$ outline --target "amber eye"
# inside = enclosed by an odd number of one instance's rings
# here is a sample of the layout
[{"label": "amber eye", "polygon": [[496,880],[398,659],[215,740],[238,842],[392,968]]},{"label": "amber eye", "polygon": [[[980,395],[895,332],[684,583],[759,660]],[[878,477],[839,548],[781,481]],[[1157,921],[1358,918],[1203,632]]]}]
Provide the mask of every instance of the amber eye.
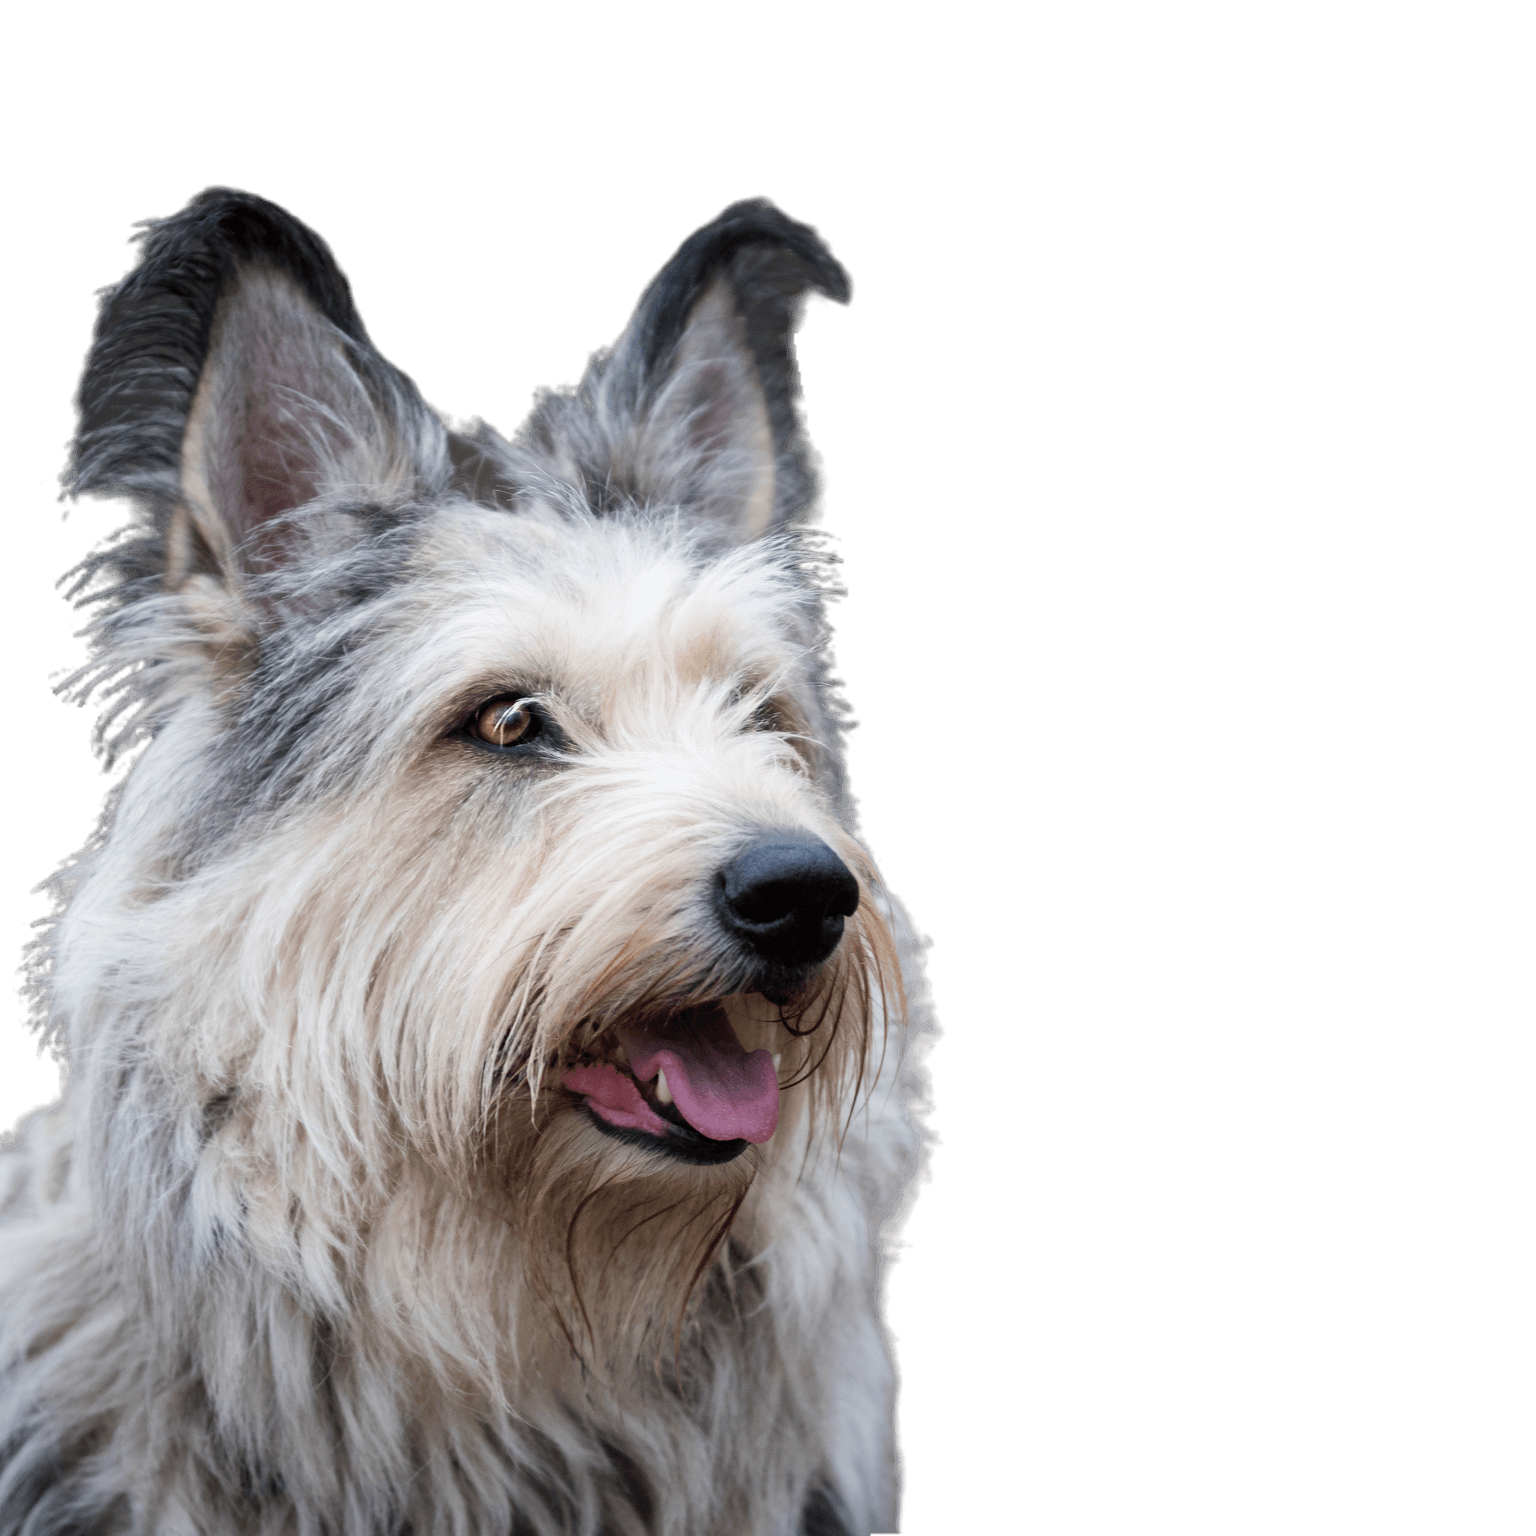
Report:
[{"label": "amber eye", "polygon": [[542,720],[530,699],[512,700],[506,698],[492,701],[483,706],[473,718],[470,728],[472,734],[488,744],[497,747],[508,747],[529,741],[538,736],[542,727]]}]

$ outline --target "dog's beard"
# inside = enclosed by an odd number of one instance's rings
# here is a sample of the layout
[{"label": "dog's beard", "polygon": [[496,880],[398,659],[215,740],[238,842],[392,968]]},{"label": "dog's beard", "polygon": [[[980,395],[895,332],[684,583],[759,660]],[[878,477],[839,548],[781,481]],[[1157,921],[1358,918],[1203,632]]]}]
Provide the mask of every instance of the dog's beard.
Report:
[{"label": "dog's beard", "polygon": [[722,1249],[751,1194],[762,1156],[757,1149],[719,1165],[688,1164],[607,1137],[596,1131],[583,1111],[566,1111],[535,1128],[528,1121],[529,1099],[510,1100],[501,1118],[528,1156],[517,1171],[502,1164],[495,1171],[528,1179],[523,1190],[501,1192],[514,1211],[526,1283],[554,1323],[554,1331],[586,1368],[610,1379],[644,1360],[661,1367],[679,1343],[697,1287]]},{"label": "dog's beard", "polygon": [[630,1002],[624,1010],[577,1026],[537,1074],[507,1066],[486,1126],[480,1195],[517,1231],[526,1281],[554,1321],[556,1334],[587,1367],[603,1374],[647,1360],[661,1370],[675,1353],[704,1280],[712,1271],[727,1288],[743,1283],[738,1269],[756,1251],[752,1192],[762,1173],[776,1161],[807,1155],[813,1137],[828,1131],[835,1142],[882,1045],[876,1034],[900,1007],[900,980],[889,930],[872,907],[860,911],[834,958],[782,1002],[758,994],[696,995]]}]

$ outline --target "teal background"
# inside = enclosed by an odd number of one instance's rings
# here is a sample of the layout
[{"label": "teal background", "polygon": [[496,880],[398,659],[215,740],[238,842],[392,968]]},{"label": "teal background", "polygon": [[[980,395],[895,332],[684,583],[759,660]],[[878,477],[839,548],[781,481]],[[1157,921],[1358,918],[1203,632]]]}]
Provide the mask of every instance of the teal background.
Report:
[{"label": "teal background", "polygon": [[[821,230],[855,278],[852,307],[811,306],[800,346],[810,431],[825,459],[826,519],[847,561],[837,654],[859,717],[851,763],[870,843],[926,933],[944,1038],[932,1054],[939,1144],[889,1294],[902,1369],[908,1533],[1527,1533],[1535,1520],[1532,1029],[1533,285],[1531,27],[1528,9],[1483,3],[1088,4],[489,7],[34,7],[12,21],[1,110],[7,145],[4,638],[5,824],[0,950],[16,956],[42,902],[26,892],[87,835],[103,793],[85,717],[47,691],[81,653],[52,582],[115,518],[54,500],[96,291],[126,269],[130,226],[217,182],[258,190],[317,227],[340,257],[375,340],[445,412],[515,427],[536,386],[573,380],[680,238],[735,198],[763,194]],[[0,1028],[0,1123],[53,1091],[15,1006]]]}]

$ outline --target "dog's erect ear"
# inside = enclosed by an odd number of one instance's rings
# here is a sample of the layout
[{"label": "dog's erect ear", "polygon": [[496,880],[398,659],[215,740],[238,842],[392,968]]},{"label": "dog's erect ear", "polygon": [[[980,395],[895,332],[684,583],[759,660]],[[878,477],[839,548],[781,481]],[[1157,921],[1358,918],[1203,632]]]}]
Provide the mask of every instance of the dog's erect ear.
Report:
[{"label": "dog's erect ear", "polygon": [[375,352],[356,313],[346,281],[319,237],[275,205],[246,194],[215,188],[200,195],[180,214],[149,226],[140,265],[105,296],[79,395],[80,425],[68,487],[72,492],[129,496],[145,513],[138,537],[114,548],[108,559],[129,582],[154,578],[173,588],[197,571],[234,581],[279,566],[291,544],[277,520],[321,496],[340,495],[366,507],[390,505],[434,487],[447,475],[446,435],[411,383]]},{"label": "dog's erect ear", "polygon": [[737,538],[750,538],[808,515],[815,495],[814,475],[797,410],[799,380],[790,342],[805,295],[812,288],[841,303],[850,297],[848,277],[812,229],[791,220],[765,200],[736,203],[688,239],[647,288],[627,329],[612,353],[598,357],[574,395],[545,397],[529,426],[523,442],[601,509],[623,500],[684,507],[723,523]]}]

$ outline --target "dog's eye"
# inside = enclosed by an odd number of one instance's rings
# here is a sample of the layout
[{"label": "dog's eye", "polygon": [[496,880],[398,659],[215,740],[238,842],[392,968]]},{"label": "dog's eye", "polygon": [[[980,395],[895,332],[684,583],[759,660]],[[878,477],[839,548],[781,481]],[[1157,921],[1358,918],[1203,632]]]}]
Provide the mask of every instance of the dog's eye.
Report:
[{"label": "dog's eye", "polygon": [[539,735],[544,721],[531,700],[502,698],[484,704],[469,723],[470,734],[489,745],[503,748],[530,742]]}]

